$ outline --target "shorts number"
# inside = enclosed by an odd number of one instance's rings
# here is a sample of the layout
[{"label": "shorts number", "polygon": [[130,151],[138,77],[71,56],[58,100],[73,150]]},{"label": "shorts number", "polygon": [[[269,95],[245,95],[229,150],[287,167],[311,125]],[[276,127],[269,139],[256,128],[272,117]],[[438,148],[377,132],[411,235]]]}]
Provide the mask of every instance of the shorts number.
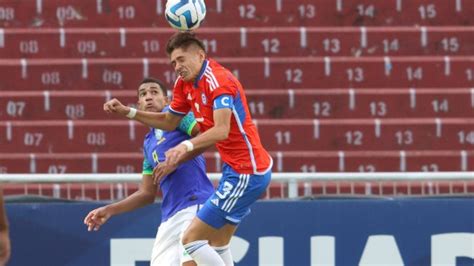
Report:
[{"label": "shorts number", "polygon": [[226,181],[225,180],[222,190],[222,194],[221,192],[217,190],[216,193],[217,196],[221,199],[225,199],[231,191],[233,187],[234,186],[230,183]]}]

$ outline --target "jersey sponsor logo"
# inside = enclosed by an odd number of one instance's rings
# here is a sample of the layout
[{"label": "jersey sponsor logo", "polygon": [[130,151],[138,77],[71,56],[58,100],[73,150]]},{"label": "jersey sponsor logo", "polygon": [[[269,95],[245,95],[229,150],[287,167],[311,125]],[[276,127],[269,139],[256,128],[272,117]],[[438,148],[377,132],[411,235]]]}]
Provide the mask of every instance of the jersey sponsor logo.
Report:
[{"label": "jersey sponsor logo", "polygon": [[189,94],[191,93],[188,93],[187,97],[188,98],[186,99],[191,101],[192,99],[191,95]]}]

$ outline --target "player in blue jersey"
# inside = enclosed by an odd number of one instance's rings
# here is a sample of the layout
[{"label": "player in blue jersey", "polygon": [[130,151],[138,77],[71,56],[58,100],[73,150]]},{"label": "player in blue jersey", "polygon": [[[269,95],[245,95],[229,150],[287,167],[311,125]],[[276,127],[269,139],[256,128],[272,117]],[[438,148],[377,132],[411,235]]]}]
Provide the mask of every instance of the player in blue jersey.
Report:
[{"label": "player in blue jersey", "polygon": [[[133,210],[154,202],[157,189],[153,176],[153,170],[169,173],[158,182],[163,195],[162,208],[162,219],[156,237],[152,253],[151,265],[170,265],[174,266],[183,265],[196,265],[185,251],[180,241],[183,233],[197,213],[200,204],[204,203],[214,191],[212,184],[206,175],[205,162],[202,155],[193,158],[177,166],[159,165],[165,161],[165,152],[169,149],[197,134],[199,129],[192,113],[188,113],[175,130],[171,131],[164,131],[152,128],[145,138],[143,147],[144,153],[142,180],[139,190],[121,201],[92,210],[84,219],[84,223],[88,226],[88,231],[97,230],[112,216]],[[166,89],[159,80],[148,78],[143,80],[138,90],[138,106],[140,110],[155,112],[165,112],[168,108],[168,103]]]}]

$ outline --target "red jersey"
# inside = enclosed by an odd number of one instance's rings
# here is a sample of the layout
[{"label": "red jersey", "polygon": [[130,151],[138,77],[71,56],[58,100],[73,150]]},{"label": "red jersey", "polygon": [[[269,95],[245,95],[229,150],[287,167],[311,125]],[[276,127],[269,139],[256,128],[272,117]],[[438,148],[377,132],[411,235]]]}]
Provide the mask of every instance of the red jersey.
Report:
[{"label": "red jersey", "polygon": [[233,103],[230,131],[227,139],[217,142],[216,146],[223,161],[231,166],[236,172],[246,174],[263,174],[272,168],[272,160],[267,151],[263,148],[256,127],[252,121],[243,87],[234,75],[228,70],[213,60],[205,60],[198,76],[194,82],[186,82],[179,77],[175,84],[173,91],[173,97],[170,107],[170,112],[180,115],[184,115],[191,109],[195,116],[196,120],[199,124],[202,132],[206,131],[214,126],[213,113],[215,105],[214,100],[224,95],[232,96]]}]

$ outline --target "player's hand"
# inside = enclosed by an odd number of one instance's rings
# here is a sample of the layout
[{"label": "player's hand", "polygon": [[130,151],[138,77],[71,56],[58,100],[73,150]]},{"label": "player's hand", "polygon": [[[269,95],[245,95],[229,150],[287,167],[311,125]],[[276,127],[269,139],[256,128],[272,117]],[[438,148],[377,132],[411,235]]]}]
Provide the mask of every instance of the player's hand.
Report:
[{"label": "player's hand", "polygon": [[84,222],[88,227],[88,231],[94,230],[95,231],[99,230],[100,227],[112,216],[110,212],[108,211],[106,206],[92,210],[86,217],[85,216]]},{"label": "player's hand", "polygon": [[11,251],[11,247],[10,243],[9,234],[8,230],[1,230],[0,233],[0,266],[4,266],[8,262],[10,255]]},{"label": "player's hand", "polygon": [[176,164],[164,163],[160,163],[154,168],[152,176],[153,180],[153,182],[155,185],[160,183],[163,177],[166,176],[175,171],[178,165]]},{"label": "player's hand", "polygon": [[180,158],[185,155],[187,151],[187,147],[183,144],[180,144],[170,149],[165,153],[166,159],[164,163],[164,164],[177,165]]},{"label": "player's hand", "polygon": [[105,112],[108,113],[118,114],[124,116],[126,116],[130,111],[130,107],[123,105],[118,99],[114,98],[106,102],[103,107]]}]

